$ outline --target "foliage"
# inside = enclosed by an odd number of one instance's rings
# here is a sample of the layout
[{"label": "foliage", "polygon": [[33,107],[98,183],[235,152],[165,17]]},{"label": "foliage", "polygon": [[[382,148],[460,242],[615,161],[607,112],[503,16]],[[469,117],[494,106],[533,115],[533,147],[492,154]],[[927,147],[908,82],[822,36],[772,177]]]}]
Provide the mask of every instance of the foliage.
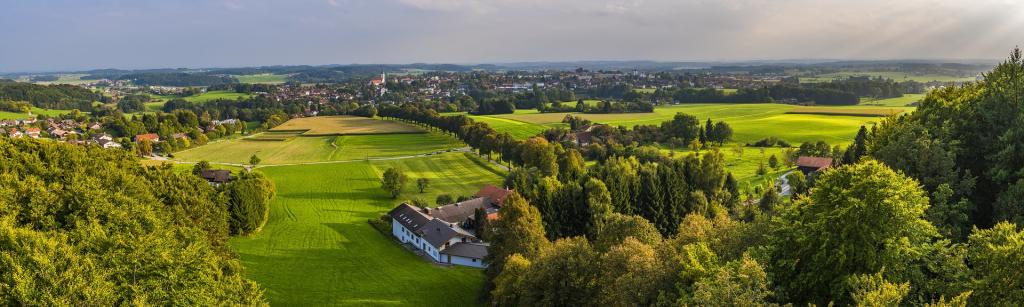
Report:
[{"label": "foliage", "polygon": [[115,304],[123,302],[159,305],[211,305],[222,304],[255,305],[265,304],[258,286],[240,275],[240,265],[226,248],[228,224],[224,199],[207,183],[189,174],[178,174],[168,167],[144,168],[126,152],[81,147],[49,142],[0,139],[0,178],[5,184],[0,186],[0,255],[0,300],[12,305]]},{"label": "foliage", "polygon": [[[820,174],[808,197],[798,199],[792,207],[784,211],[773,234],[774,245],[772,253],[771,271],[786,301],[825,303],[831,298],[843,304],[850,299],[843,283],[851,276],[877,272],[883,268],[892,268],[892,278],[905,279],[921,268],[907,267],[907,263],[918,261],[926,243],[938,236],[934,227],[923,218],[927,206],[927,198],[916,182],[874,161],[845,166]],[[902,268],[898,272],[893,268]]]},{"label": "foliage", "polygon": [[416,180],[417,188],[420,193],[424,193],[426,189],[430,186],[430,182],[429,178],[419,178]]},{"label": "foliage", "polygon": [[227,193],[230,199],[229,210],[231,217],[231,228],[233,233],[241,235],[249,235],[259,232],[267,222],[269,215],[269,204],[274,194],[273,183],[267,179],[260,177],[247,178],[240,179],[232,183],[227,186]]},{"label": "foliage", "polygon": [[390,194],[392,198],[397,198],[401,193],[405,185],[408,178],[402,170],[395,168],[388,168],[383,174],[381,185],[382,189],[383,189]]}]

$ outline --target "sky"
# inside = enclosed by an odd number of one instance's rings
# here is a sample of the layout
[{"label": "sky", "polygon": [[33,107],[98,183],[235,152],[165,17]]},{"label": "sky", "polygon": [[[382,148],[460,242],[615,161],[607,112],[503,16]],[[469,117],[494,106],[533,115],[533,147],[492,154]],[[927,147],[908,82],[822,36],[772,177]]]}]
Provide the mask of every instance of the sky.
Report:
[{"label": "sky", "polygon": [[1013,47],[1024,43],[1024,0],[619,0],[127,0],[0,0],[0,72],[97,69],[185,68],[312,64],[489,63],[596,60],[718,61],[804,59],[1003,59]]}]

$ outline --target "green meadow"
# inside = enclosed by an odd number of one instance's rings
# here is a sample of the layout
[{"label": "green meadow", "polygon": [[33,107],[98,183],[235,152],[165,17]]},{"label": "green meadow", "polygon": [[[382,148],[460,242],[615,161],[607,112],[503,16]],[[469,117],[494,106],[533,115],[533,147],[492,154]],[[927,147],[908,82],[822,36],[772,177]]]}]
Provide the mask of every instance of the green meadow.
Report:
[{"label": "green meadow", "polygon": [[[36,107],[32,107],[31,110],[32,116],[39,115],[44,115],[52,117],[71,113],[72,110],[46,109]],[[25,119],[31,117],[28,113],[20,113],[12,112],[0,111],[0,119]]]},{"label": "green meadow", "polygon": [[264,165],[353,160],[371,158],[382,158],[424,154],[465,146],[453,137],[437,133],[329,136],[309,137],[285,134],[272,134],[264,133],[249,137],[220,141],[175,153],[175,160],[194,162],[204,160],[211,162],[241,164],[246,163],[251,155],[258,155]]},{"label": "green meadow", "polygon": [[893,80],[899,82],[905,81],[930,82],[934,81],[941,82],[967,82],[976,81],[976,77],[972,76],[962,77],[964,76],[956,76],[937,74],[911,74],[903,72],[885,71],[845,71],[835,73],[821,74],[805,77],[800,77],[800,83],[814,83],[829,82],[835,79],[839,79],[856,76],[881,77]]},{"label": "green meadow", "polygon": [[[486,184],[500,184],[503,174],[497,170],[481,166],[462,153],[450,153],[435,156],[387,161],[360,162],[258,168],[276,184],[277,195],[271,204],[270,218],[261,233],[251,236],[232,239],[231,245],[241,258],[247,277],[256,281],[266,290],[265,294],[272,305],[304,306],[319,305],[360,305],[457,306],[473,306],[483,279],[482,270],[462,267],[444,267],[433,264],[406,250],[388,234],[381,233],[367,223],[390,210],[404,199],[415,197],[432,200],[439,194],[470,195]],[[410,183],[399,200],[392,199],[380,186],[381,175],[389,166],[404,169],[411,183],[420,178],[429,178],[432,186],[424,193],[418,193]]]},{"label": "green meadow", "polygon": [[[658,125],[673,118],[676,113],[684,113],[694,115],[703,121],[710,117],[713,121],[724,121],[730,124],[734,131],[734,141],[741,143],[751,143],[769,136],[775,136],[795,144],[806,141],[823,140],[830,143],[847,143],[851,141],[859,126],[872,124],[880,121],[882,117],[862,116],[853,116],[838,114],[787,114],[800,106],[780,104],[684,104],[659,107],[652,113],[596,114],[575,114],[599,123],[630,127],[637,125]],[[524,139],[537,134],[549,128],[564,125],[560,123],[567,113],[540,113],[535,110],[517,110],[514,114],[475,116],[470,117],[486,122],[499,131],[508,132],[517,138]],[[829,107],[815,107],[816,110],[833,110],[837,113],[868,109],[877,110],[879,107],[855,106],[845,106]],[[906,111],[912,108],[892,107],[894,111]]]},{"label": "green meadow", "polygon": [[149,94],[154,99],[151,101],[146,103],[146,111],[150,111],[153,112],[162,110],[164,103],[173,99],[180,98],[190,102],[203,103],[215,100],[235,100],[239,98],[247,98],[252,96],[251,94],[243,93],[239,93],[231,91],[210,91],[196,95],[181,97],[170,95],[159,95]]},{"label": "green meadow", "polygon": [[905,94],[901,97],[884,99],[861,98],[861,105],[870,106],[902,107],[908,106],[913,103],[921,101],[927,94]]},{"label": "green meadow", "polygon": [[233,75],[240,83],[261,84],[278,84],[286,82],[288,77],[287,75],[264,73],[266,74],[242,75]]}]

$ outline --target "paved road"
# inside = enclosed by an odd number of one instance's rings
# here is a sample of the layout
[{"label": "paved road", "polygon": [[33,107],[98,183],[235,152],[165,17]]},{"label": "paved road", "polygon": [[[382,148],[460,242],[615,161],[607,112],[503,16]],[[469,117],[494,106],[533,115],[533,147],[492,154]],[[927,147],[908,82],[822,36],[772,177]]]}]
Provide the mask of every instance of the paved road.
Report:
[{"label": "paved road", "polygon": [[788,175],[795,171],[796,170],[792,170],[781,175],[778,180],[779,190],[781,196],[789,196],[791,193],[791,188],[786,177]]}]

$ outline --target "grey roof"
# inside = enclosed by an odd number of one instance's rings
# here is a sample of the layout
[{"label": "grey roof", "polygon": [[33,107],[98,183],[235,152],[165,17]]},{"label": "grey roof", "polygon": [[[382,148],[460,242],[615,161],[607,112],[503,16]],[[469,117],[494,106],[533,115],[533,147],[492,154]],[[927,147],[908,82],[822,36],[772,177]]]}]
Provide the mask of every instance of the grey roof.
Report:
[{"label": "grey roof", "polygon": [[483,198],[476,198],[464,201],[459,203],[447,205],[431,209],[429,209],[427,213],[432,216],[443,220],[450,223],[461,223],[467,219],[473,217],[476,209],[478,208],[487,210],[491,203],[489,199],[485,197]]},{"label": "grey roof", "polygon": [[389,215],[397,221],[403,226],[411,231],[417,231],[431,220],[431,218],[420,212],[418,208],[405,203],[403,203],[389,212]]},{"label": "grey roof", "polygon": [[234,180],[233,175],[232,177],[231,171],[227,170],[202,170],[200,176],[210,182],[223,183]]},{"label": "grey roof", "polygon": [[455,237],[463,237],[474,238],[476,237],[462,229],[458,226],[436,218],[427,222],[418,232],[421,233],[422,238],[435,247],[440,247],[446,242]]},{"label": "grey roof", "polygon": [[462,242],[451,245],[440,253],[445,254],[469,258],[482,259],[488,254],[488,245],[483,243],[471,243],[469,242],[461,243]]}]

